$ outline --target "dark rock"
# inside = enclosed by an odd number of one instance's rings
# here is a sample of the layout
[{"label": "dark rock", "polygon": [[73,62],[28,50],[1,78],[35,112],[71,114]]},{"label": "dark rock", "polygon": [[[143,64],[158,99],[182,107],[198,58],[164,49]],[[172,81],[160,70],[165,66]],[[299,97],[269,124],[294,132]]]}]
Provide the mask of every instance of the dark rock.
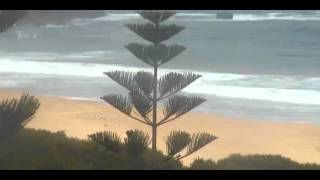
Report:
[{"label": "dark rock", "polygon": [[231,19],[232,21],[233,17],[233,13],[229,12],[218,12],[216,17],[218,18],[216,19]]}]

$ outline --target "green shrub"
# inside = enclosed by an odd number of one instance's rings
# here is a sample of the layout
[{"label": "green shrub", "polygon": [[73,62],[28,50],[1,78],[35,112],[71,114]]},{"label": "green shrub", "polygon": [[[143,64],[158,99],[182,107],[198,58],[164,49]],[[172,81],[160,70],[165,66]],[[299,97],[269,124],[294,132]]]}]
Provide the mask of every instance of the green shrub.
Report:
[{"label": "green shrub", "polygon": [[156,152],[156,154],[152,153],[148,146],[150,143],[150,138],[148,134],[142,131],[138,130],[128,130],[126,133],[127,135],[122,142],[120,137],[116,133],[108,132],[98,132],[88,136],[92,141],[104,147],[106,151],[111,151],[115,153],[125,159],[126,163],[128,169],[181,169],[182,165],[179,161],[175,160],[171,157],[166,156],[160,152]]},{"label": "green shrub", "polygon": [[150,142],[150,138],[148,134],[143,132],[144,131],[136,130],[130,130],[126,132],[127,136],[124,140],[124,144],[126,145],[127,152],[131,155],[139,155],[146,151]]},{"label": "green shrub", "polygon": [[124,162],[120,157],[109,151],[106,151],[103,147],[99,146],[94,143],[66,137],[64,133],[60,132],[56,133],[51,133],[47,131],[41,130],[24,129],[19,132],[15,136],[11,137],[0,144],[0,169],[122,169],[124,166]]},{"label": "green shrub", "polygon": [[194,169],[197,170],[201,169],[212,170],[320,170],[320,166],[315,164],[301,164],[292,160],[288,158],[283,157],[279,155],[249,155],[243,156],[238,154],[234,154],[224,159],[219,160],[216,162],[209,160],[197,159],[190,165],[190,169]]},{"label": "green shrub", "polygon": [[121,139],[116,133],[112,132],[108,132],[104,131],[106,132],[99,132],[92,134],[88,136],[91,140],[105,147],[106,149],[115,153],[121,153],[122,149],[122,144]]},{"label": "green shrub", "polygon": [[[111,169],[152,169],[151,154],[149,149],[145,150],[141,156],[140,163],[133,164],[131,163],[135,157],[127,154],[124,145],[120,145],[122,149],[120,153],[116,153],[93,141],[86,141],[68,137],[62,132],[53,133],[45,130],[23,129],[15,135],[7,139],[0,143],[0,169],[21,169],[25,170],[46,169],[75,169],[96,170]],[[177,161],[170,161],[167,163],[161,163],[167,158],[159,152],[156,157],[159,161],[157,163],[165,165],[155,167],[159,169],[178,169],[182,167],[181,163]]]},{"label": "green shrub", "polygon": [[196,159],[195,159],[190,166],[190,169],[193,170],[215,170],[216,168],[216,162],[212,161],[212,160]]},{"label": "green shrub", "polygon": [[127,147],[123,144],[120,146],[122,150],[119,152],[114,152],[104,146],[93,141],[80,140],[75,138],[69,138],[62,132],[53,133],[45,130],[23,129],[13,136],[1,142],[0,143],[0,169],[4,170],[9,169],[35,170],[38,169],[71,169],[97,170],[114,169],[155,169],[180,170],[184,169],[197,170],[288,170],[320,170],[320,166],[315,164],[301,164],[278,155],[248,155],[244,156],[237,154],[217,161],[198,159],[194,160],[190,167],[183,167],[181,163],[173,158],[165,155],[161,152],[157,152],[156,156],[153,156],[153,152],[148,148],[143,151],[138,158],[127,151]]},{"label": "green shrub", "polygon": [[144,153],[144,164],[146,168],[145,169],[164,170],[179,170],[183,169],[181,162],[174,159],[165,155],[160,152],[158,152],[158,155],[154,157],[152,155],[153,152],[149,149]]}]

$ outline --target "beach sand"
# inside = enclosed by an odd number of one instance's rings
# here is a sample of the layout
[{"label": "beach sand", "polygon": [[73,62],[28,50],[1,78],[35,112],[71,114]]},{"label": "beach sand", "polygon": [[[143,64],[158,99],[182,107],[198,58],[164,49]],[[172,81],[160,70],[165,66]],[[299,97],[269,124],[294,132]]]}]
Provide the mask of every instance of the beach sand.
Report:
[{"label": "beach sand", "polygon": [[[220,138],[183,160],[185,164],[189,164],[195,158],[201,158],[217,160],[236,153],[245,154],[279,154],[299,162],[311,162],[320,163],[320,125],[304,124],[284,123],[238,119],[233,119],[225,117],[221,117],[210,114],[196,113],[191,112],[172,122],[161,126],[158,130],[158,145],[159,149],[165,150],[163,142],[166,135],[172,130],[184,130],[191,133],[201,131],[212,133]],[[94,102],[68,99],[60,97],[38,96],[41,102],[41,106],[33,120],[26,126],[29,128],[44,129],[52,131],[64,131],[69,136],[83,139],[87,139],[87,135],[99,131],[112,131],[124,136],[126,130],[133,129],[139,129],[151,132],[149,127],[129,118],[125,115],[105,103]],[[8,91],[0,91],[0,101],[10,97],[19,97],[22,92]]]}]

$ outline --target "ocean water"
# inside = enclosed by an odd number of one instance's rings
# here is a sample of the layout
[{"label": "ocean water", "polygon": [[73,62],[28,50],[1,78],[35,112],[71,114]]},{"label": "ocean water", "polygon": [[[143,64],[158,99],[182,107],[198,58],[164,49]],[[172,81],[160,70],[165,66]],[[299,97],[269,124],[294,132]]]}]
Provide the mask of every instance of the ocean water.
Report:
[{"label": "ocean water", "polygon": [[[216,11],[178,11],[177,15],[166,23],[175,23],[187,27],[182,32],[166,42],[168,44],[178,44],[186,46],[187,50],[160,69],[160,74],[172,71],[192,71],[203,76],[182,91],[182,93],[195,94],[205,97],[207,101],[194,111],[212,113],[239,118],[249,118],[259,120],[286,121],[300,123],[320,123],[320,11],[235,11],[234,20],[216,20]],[[99,101],[100,96],[114,92],[127,93],[120,86],[106,77],[103,72],[113,70],[120,70],[137,71],[141,70],[152,71],[149,67],[137,59],[123,47],[127,44],[133,42],[146,42],[124,27],[125,23],[143,22],[138,15],[130,11],[106,11],[106,16],[92,19],[75,19],[64,25],[50,25],[42,26],[22,25],[0,35],[0,88],[6,88],[23,90],[41,94],[63,96],[71,98],[92,100]]]}]

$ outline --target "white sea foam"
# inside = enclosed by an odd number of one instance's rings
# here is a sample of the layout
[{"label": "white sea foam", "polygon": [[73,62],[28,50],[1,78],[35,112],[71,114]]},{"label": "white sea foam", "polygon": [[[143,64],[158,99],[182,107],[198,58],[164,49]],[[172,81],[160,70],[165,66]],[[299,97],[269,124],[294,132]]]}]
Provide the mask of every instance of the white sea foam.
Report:
[{"label": "white sea foam", "polygon": [[45,28],[65,28],[70,26],[66,24],[67,25],[58,25],[52,24],[49,24],[45,25]]},{"label": "white sea foam", "polygon": [[118,69],[121,70],[127,70],[138,71],[140,68],[128,68],[120,66],[111,65],[107,65],[87,63],[81,63],[59,62],[48,62],[26,61],[18,61],[6,60],[4,57],[0,62],[0,73],[23,73],[36,74],[59,75],[74,76],[95,77],[99,77],[103,76],[102,72]]},{"label": "white sea foam", "polygon": [[[226,74],[203,72],[194,72],[202,75],[202,78],[201,78],[183,90],[184,92],[206,94],[224,97],[271,101],[278,102],[283,102],[301,104],[320,105],[320,89],[309,89],[298,87],[299,83],[312,86],[316,84],[320,85],[320,77],[306,78],[299,78],[295,79],[294,77],[289,78],[287,77],[280,78],[277,76],[255,75]],[[88,64],[82,63],[50,62],[20,61],[14,61],[4,59],[0,61],[0,73],[18,73],[41,74],[53,75],[70,76],[99,77],[104,77],[103,72],[115,70],[130,71],[135,71],[143,70],[152,72],[152,69],[146,69],[135,67],[127,67],[116,65]],[[160,75],[161,75],[167,72],[184,72],[184,70],[170,69],[160,69]],[[244,84],[238,84],[239,81],[247,81],[250,83]],[[264,86],[260,86],[260,84],[264,84]],[[255,82],[250,80],[255,79]]]},{"label": "white sea foam", "polygon": [[236,98],[248,99],[257,100],[263,100],[277,102],[285,102],[290,103],[301,104],[320,105],[320,92],[313,90],[289,89],[262,88],[250,87],[228,86],[210,84],[210,85],[199,84],[196,86],[194,85],[186,88],[184,92],[194,93],[209,94],[223,97]]},{"label": "white sea foam", "polygon": [[94,21],[119,21],[124,20],[139,19],[140,17],[139,15],[135,13],[131,13],[119,14],[108,13],[107,15],[103,17],[95,18]]},{"label": "white sea foam", "polygon": [[[320,13],[316,13],[306,14],[292,12],[288,13],[284,12],[274,12],[270,13],[234,13],[234,21],[250,21],[271,20],[320,20]],[[215,13],[176,13],[178,14],[171,19],[177,20],[204,21],[212,20],[213,21],[221,21],[221,19],[217,19]],[[107,14],[107,16],[93,19],[93,21],[114,21],[129,20],[142,18],[137,14],[133,13],[127,13],[125,14]]]},{"label": "white sea foam", "polygon": [[320,16],[319,14],[307,15],[295,13],[267,13],[263,14],[235,14],[234,19],[234,21],[254,21],[273,20],[292,20],[301,21],[316,20],[320,20]]},{"label": "white sea foam", "polygon": [[[320,20],[320,12],[315,11],[315,12],[309,14],[305,14],[297,12],[282,12],[260,13],[234,13],[234,17],[233,20],[229,20],[217,19],[215,13],[178,13],[173,17],[169,20],[180,21],[205,21],[203,22],[210,21],[254,21],[277,20],[286,20],[305,21],[312,20],[316,21]],[[94,22],[117,21],[122,21],[137,20],[142,18],[136,13],[106,13],[106,16],[95,18],[89,19],[91,18],[77,18],[72,20],[69,25],[47,25],[46,28],[65,28],[71,25],[76,26],[85,26],[90,24]]]},{"label": "white sea foam", "polygon": [[[37,60],[42,61],[57,61],[62,60],[67,61],[78,60],[80,61],[84,59],[98,59],[105,58],[103,59],[112,58],[113,56],[114,51],[110,50],[108,51],[93,51],[73,52],[66,53],[46,52],[17,52],[19,53],[1,52],[0,50],[0,55],[2,59],[5,59],[15,61],[28,60],[33,61]],[[116,52],[117,55],[120,52]]]},{"label": "white sea foam", "polygon": [[84,101],[92,101],[93,102],[100,101],[100,98],[94,97],[89,98],[81,97],[77,97],[63,96],[57,96],[59,97],[73,100]]}]

